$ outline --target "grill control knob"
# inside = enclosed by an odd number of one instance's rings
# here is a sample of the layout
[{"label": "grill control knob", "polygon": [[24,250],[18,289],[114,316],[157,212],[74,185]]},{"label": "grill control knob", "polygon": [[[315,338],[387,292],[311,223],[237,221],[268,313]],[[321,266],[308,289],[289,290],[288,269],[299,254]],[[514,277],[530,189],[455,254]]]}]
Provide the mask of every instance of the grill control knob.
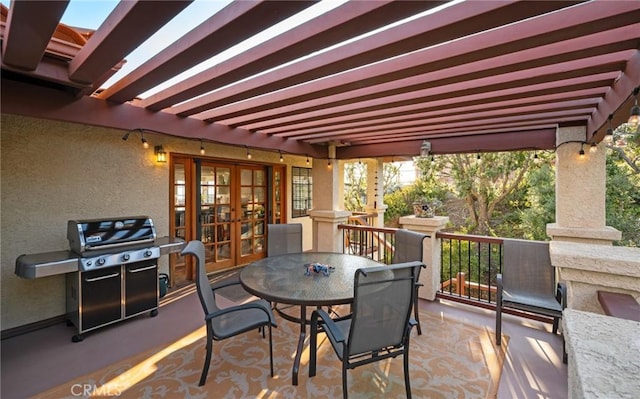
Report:
[{"label": "grill control knob", "polygon": [[147,250],[144,252],[144,256],[147,257],[153,256],[151,255],[153,254],[151,250]]},{"label": "grill control knob", "polygon": [[125,262],[130,260],[130,254],[126,253],[128,254],[123,254],[121,258],[123,262],[124,261]]},{"label": "grill control knob", "polygon": [[103,258],[100,258],[96,260],[96,265],[101,266],[105,264],[106,262],[107,261]]}]

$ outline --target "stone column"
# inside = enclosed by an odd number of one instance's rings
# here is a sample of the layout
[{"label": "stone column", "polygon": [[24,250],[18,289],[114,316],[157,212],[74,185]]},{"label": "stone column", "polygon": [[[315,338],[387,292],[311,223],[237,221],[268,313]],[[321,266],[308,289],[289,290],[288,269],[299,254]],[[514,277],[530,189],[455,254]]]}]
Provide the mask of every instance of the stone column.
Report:
[{"label": "stone column", "polygon": [[335,159],[335,145],[329,145],[328,150],[328,159],[313,159],[313,209],[309,212],[313,225],[313,241],[312,250],[318,252],[343,252],[342,232],[337,229],[337,224],[346,223],[351,212],[343,210],[343,180],[344,172],[342,164]]},{"label": "stone column", "polygon": [[[580,144],[586,140],[585,127],[558,128],[557,134],[556,167],[556,222],[547,225],[547,233],[554,240],[561,241],[582,242],[611,245],[612,241],[621,239],[621,234],[618,230],[605,225],[606,219],[605,207],[606,185],[606,150],[601,142],[594,153],[590,151],[590,144]],[[578,153],[582,147],[586,154],[581,157]]]},{"label": "stone column", "polygon": [[399,222],[403,228],[429,235],[431,237],[425,240],[423,246],[423,262],[426,264],[427,268],[421,271],[420,278],[420,282],[424,285],[419,291],[419,296],[424,299],[430,300],[434,300],[439,289],[440,285],[441,251],[440,240],[436,238],[436,233],[444,228],[449,221],[449,217],[437,216],[430,218],[419,218],[413,216],[408,216],[400,217]]},{"label": "stone column", "polygon": [[[568,293],[567,304],[569,308],[594,312],[602,312],[595,293],[600,289],[634,294],[636,298],[640,289],[637,273],[632,273],[628,261],[635,256],[639,256],[635,250],[621,250],[612,246],[612,241],[621,239],[621,232],[606,225],[606,151],[603,143],[598,144],[596,152],[590,151],[590,144],[581,144],[586,140],[585,127],[569,127],[557,129],[556,167],[556,222],[547,225],[547,233],[553,240],[550,246],[551,264],[557,268],[559,279],[566,284]],[[584,156],[578,155],[581,148],[586,152]]]}]

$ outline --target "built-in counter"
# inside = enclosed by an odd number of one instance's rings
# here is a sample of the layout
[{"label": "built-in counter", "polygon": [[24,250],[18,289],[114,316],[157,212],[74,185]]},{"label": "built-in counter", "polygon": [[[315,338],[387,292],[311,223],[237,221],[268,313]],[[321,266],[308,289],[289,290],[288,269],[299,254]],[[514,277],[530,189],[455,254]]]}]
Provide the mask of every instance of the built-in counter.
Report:
[{"label": "built-in counter", "polygon": [[563,313],[563,328],[568,359],[568,380],[569,399],[635,399],[640,398],[640,322],[571,309],[566,309]]}]

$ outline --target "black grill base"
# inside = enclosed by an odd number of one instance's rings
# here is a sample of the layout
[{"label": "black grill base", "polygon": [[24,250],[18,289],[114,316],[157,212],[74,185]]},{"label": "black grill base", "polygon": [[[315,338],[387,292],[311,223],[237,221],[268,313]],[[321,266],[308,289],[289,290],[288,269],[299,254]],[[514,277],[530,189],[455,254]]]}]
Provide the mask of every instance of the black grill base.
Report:
[{"label": "black grill base", "polygon": [[84,338],[84,333],[136,316],[149,311],[152,317],[158,314],[159,295],[157,258],[148,260],[91,271],[68,273],[66,279],[66,304],[69,323],[75,326],[78,334],[72,337],[72,342],[81,342]]}]

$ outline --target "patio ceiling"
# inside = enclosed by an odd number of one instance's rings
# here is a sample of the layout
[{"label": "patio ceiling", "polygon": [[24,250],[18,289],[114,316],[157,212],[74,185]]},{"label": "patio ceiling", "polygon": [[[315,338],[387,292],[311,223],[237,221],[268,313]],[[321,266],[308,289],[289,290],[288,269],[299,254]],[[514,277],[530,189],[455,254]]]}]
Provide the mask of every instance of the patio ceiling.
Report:
[{"label": "patio ceiling", "polygon": [[108,87],[102,86],[121,66],[129,54],[191,3],[187,1],[121,1],[95,33],[59,25],[68,1],[12,1],[2,25],[2,112],[131,130],[144,129],[188,138],[327,158],[327,143],[337,144],[337,158],[417,156],[423,139],[431,142],[433,153],[472,152],[554,148],[557,126],[587,126],[585,141],[602,140],[611,113],[614,127],[625,121],[633,104],[632,90],[640,84],[640,2],[636,1],[567,1],[349,1],[246,50],[142,98],[144,93],[208,59],[244,41],[259,38],[265,30],[316,4],[298,1],[232,2]]}]

